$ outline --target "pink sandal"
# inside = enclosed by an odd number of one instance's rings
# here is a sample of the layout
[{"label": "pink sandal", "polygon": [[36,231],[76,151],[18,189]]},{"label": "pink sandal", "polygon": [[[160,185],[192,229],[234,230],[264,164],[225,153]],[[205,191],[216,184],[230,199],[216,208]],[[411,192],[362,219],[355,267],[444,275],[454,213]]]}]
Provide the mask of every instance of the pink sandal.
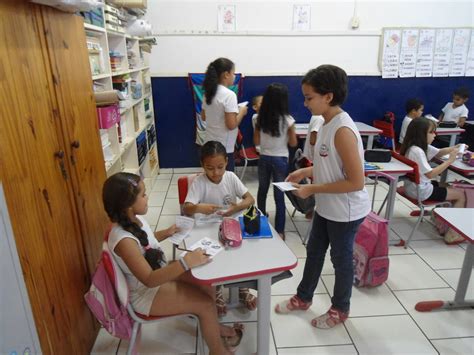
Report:
[{"label": "pink sandal", "polygon": [[332,328],[338,324],[343,323],[348,318],[349,312],[343,312],[338,310],[333,307],[331,307],[326,313],[320,316],[315,318],[311,321],[311,325],[317,328],[322,329],[328,329]]},{"label": "pink sandal", "polygon": [[294,295],[288,300],[278,303],[275,307],[275,312],[281,314],[287,314],[292,311],[299,310],[307,310],[312,304],[312,302],[306,302],[302,300],[296,295]]}]

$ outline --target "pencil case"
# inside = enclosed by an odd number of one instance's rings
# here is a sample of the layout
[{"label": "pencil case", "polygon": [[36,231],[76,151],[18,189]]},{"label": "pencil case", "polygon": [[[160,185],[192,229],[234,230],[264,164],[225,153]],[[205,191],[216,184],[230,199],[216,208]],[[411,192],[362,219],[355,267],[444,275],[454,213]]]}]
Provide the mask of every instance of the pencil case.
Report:
[{"label": "pencil case", "polygon": [[382,149],[374,149],[370,150],[366,150],[364,153],[364,158],[366,162],[379,162],[383,163],[390,162],[391,158],[391,152],[390,150]]}]

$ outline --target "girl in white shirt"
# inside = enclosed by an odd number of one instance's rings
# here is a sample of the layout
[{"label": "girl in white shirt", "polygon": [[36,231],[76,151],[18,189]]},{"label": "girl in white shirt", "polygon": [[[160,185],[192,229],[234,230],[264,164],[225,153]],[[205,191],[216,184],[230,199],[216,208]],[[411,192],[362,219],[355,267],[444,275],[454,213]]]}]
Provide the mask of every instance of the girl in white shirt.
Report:
[{"label": "girl in white shirt", "polygon": [[233,85],[235,80],[235,66],[233,62],[226,58],[219,58],[210,63],[206,71],[205,78],[203,82],[203,86],[205,97],[202,107],[201,117],[206,123],[205,142],[213,140],[221,142],[226,149],[228,159],[227,170],[234,171],[235,166],[233,154],[238,131],[238,126],[247,113],[247,106],[238,106],[237,101],[237,96],[229,87]]},{"label": "girl in white shirt", "polygon": [[168,263],[161,248],[160,243],[178,230],[175,225],[163,231],[152,232],[151,228],[142,216],[146,214],[148,209],[148,198],[143,180],[135,174],[119,173],[108,178],[104,184],[103,191],[103,200],[105,210],[113,224],[108,240],[108,246],[125,276],[130,293],[130,299],[132,306],[136,312],[149,316],[163,316],[171,314],[182,314],[191,313],[197,315],[202,325],[203,335],[212,355],[231,354],[234,347],[239,344],[242,337],[242,328],[239,324],[231,328],[219,324],[215,306],[215,292],[212,287],[198,286],[192,283],[188,270],[195,267],[210,262],[209,258],[201,248],[188,253],[177,262]]},{"label": "girl in white shirt", "polygon": [[[298,287],[296,295],[291,298],[276,305],[275,309],[277,313],[287,313],[297,310],[306,310],[312,305],[312,299],[320,277],[327,249],[331,246],[330,253],[335,272],[335,285],[330,309],[324,314],[311,320],[312,326],[319,328],[331,328],[347,319],[349,314],[351,293],[354,276],[353,255],[353,246],[356,232],[370,210],[370,201],[364,186],[363,148],[361,138],[356,126],[348,114],[340,107],[347,95],[347,75],[341,68],[331,65],[322,65],[317,68],[309,71],[302,80],[302,87],[305,103],[313,115],[322,115],[325,121],[319,132],[314,151],[313,167],[300,169],[290,174],[286,180],[292,182],[298,188],[294,193],[302,198],[315,194],[316,206],[311,231],[307,246],[307,255],[303,277]],[[307,177],[313,177],[313,184],[301,185],[295,184]]]},{"label": "girl in white shirt", "polygon": [[[289,169],[289,165],[288,160],[289,156],[288,145],[293,147],[297,145],[297,141],[294,124],[296,120],[289,114],[288,103],[288,88],[282,84],[274,83],[267,87],[263,97],[254,132],[254,142],[256,146],[260,144],[260,156],[258,164],[259,185],[257,196],[257,204],[262,213],[266,214],[266,199],[271,180],[274,182],[280,182],[284,181]],[[284,200],[284,193],[274,186],[274,196],[276,207],[275,228],[282,238],[285,239],[284,231],[285,223],[286,208]]]}]

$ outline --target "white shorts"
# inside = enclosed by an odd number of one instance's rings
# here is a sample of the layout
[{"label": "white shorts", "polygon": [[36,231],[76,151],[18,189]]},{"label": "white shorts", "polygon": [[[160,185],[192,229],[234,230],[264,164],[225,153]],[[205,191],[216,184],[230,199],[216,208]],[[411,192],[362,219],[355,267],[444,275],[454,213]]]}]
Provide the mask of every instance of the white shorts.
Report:
[{"label": "white shorts", "polygon": [[142,286],[130,293],[130,302],[135,312],[148,316],[149,316],[152,304],[158,290],[159,286],[153,288],[149,288],[145,286]]}]

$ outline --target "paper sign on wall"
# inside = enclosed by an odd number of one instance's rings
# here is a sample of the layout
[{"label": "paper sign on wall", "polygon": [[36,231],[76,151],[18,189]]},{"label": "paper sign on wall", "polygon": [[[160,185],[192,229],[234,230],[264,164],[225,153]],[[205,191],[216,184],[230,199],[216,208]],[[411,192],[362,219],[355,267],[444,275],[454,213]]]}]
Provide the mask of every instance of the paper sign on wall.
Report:
[{"label": "paper sign on wall", "polygon": [[399,63],[399,76],[403,78],[404,77],[415,77],[416,68],[417,50],[419,31],[418,29],[403,29],[402,34],[401,47]]},{"label": "paper sign on wall", "polygon": [[293,30],[300,31],[308,31],[310,30],[311,22],[311,6],[309,5],[294,5],[293,10]]},{"label": "paper sign on wall", "polygon": [[467,57],[466,63],[465,76],[474,76],[474,31],[471,31],[471,34],[470,45]]},{"label": "paper sign on wall", "polygon": [[417,60],[416,69],[416,77],[431,77],[433,69],[433,59],[435,39],[435,29],[420,29],[419,33],[418,46]]},{"label": "paper sign on wall", "polygon": [[236,32],[236,16],[235,5],[218,5],[218,31],[223,32]]},{"label": "paper sign on wall", "polygon": [[452,45],[453,31],[452,29],[437,29],[436,32],[435,49],[434,53],[433,68],[433,77],[447,77],[449,73],[450,62]]},{"label": "paper sign on wall", "polygon": [[464,76],[465,72],[467,57],[469,46],[471,30],[469,29],[456,29],[454,30],[451,61],[449,75],[450,77]]},{"label": "paper sign on wall", "polygon": [[401,30],[397,29],[384,29],[383,42],[382,67],[382,78],[398,78],[399,58],[401,36]]}]

